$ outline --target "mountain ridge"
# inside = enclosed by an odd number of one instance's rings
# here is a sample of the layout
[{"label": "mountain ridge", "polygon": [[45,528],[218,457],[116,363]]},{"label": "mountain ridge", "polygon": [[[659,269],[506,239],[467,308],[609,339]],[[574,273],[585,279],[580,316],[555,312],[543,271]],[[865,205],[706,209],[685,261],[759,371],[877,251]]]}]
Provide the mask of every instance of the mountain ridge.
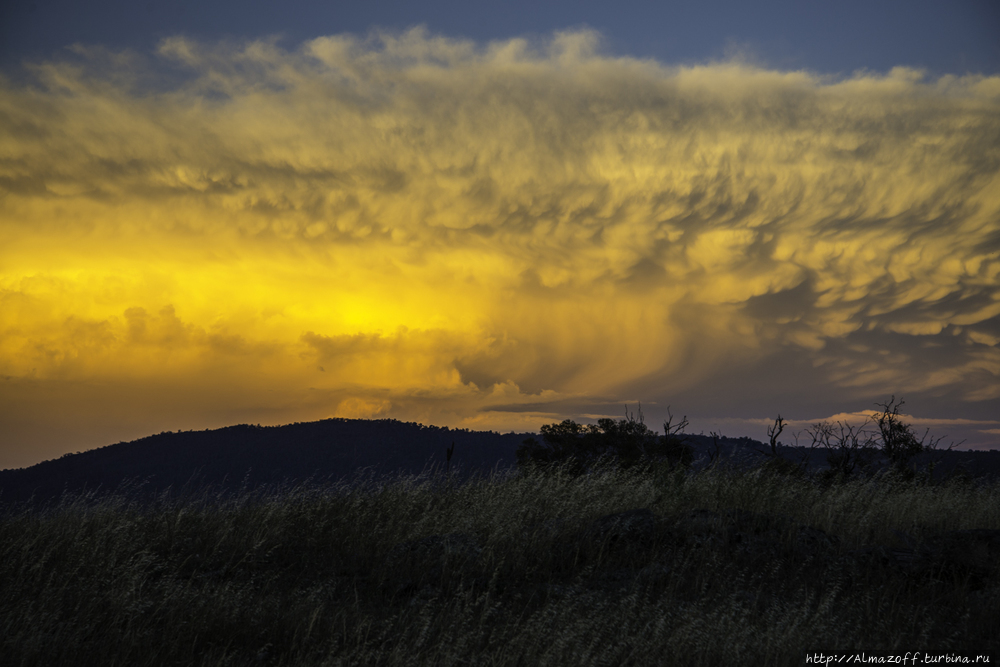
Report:
[{"label": "mountain ridge", "polygon": [[249,487],[310,479],[335,480],[348,478],[364,467],[376,476],[398,473],[415,474],[431,467],[446,466],[446,448],[456,443],[452,467],[465,475],[503,465],[514,466],[514,451],[530,433],[500,433],[432,426],[389,419],[370,420],[334,418],[276,426],[242,424],[198,431],[163,432],[127,442],[120,442],[38,463],[30,467],[0,470],[0,503],[52,500],[65,492],[116,490],[128,481],[143,483],[147,494],[188,486]]},{"label": "mountain ridge", "polygon": [[[229,492],[310,480],[319,482],[377,478],[396,474],[413,475],[447,467],[446,449],[455,444],[450,468],[459,480],[498,469],[515,467],[515,452],[527,437],[539,437],[537,433],[502,433],[426,425],[389,419],[374,420],[335,418],[273,426],[242,424],[198,431],[163,432],[126,442],[120,442],[42,462],[29,467],[0,470],[0,505],[28,501],[42,505],[67,493],[128,491],[146,498],[167,491],[210,489]],[[684,434],[696,457],[692,469],[699,470],[716,460],[743,468],[756,466],[769,459],[768,445],[747,437],[719,437]],[[941,451],[919,454],[913,462],[923,468],[936,461],[935,478],[961,471],[970,476],[1000,478],[1000,452]],[[777,455],[812,472],[828,468],[826,449],[780,445]]]}]

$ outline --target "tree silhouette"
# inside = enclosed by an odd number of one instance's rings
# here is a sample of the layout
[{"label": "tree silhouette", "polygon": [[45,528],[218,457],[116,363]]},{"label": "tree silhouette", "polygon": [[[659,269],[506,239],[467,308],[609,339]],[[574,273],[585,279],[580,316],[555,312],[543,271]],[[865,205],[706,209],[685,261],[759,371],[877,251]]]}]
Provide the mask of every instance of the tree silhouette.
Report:
[{"label": "tree silhouette", "polygon": [[875,414],[872,419],[878,427],[881,438],[881,450],[889,458],[892,463],[900,469],[904,468],[911,458],[927,449],[922,440],[917,440],[910,425],[902,422],[898,415],[899,408],[905,403],[901,400],[897,403],[893,395],[889,401],[883,404],[875,403],[882,409],[881,413]]},{"label": "tree silhouette", "polygon": [[694,456],[683,432],[688,424],[686,416],[676,424],[669,410],[662,437],[645,425],[640,405],[636,413],[630,413],[626,407],[625,418],[618,420],[607,418],[599,419],[596,424],[584,425],[568,420],[540,427],[543,443],[533,438],[526,439],[516,453],[517,465],[522,468],[533,467],[549,471],[559,466],[574,475],[584,474],[600,462],[615,463],[624,468],[644,465],[660,459],[689,466]]}]

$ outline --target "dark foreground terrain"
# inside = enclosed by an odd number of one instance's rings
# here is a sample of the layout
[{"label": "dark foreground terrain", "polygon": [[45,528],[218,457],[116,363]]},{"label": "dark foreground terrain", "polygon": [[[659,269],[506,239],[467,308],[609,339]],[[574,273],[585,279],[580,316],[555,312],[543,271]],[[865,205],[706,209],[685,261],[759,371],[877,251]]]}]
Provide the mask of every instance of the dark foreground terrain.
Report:
[{"label": "dark foreground terrain", "polygon": [[958,477],[944,483],[898,472],[836,481],[781,464],[746,468],[717,466],[597,470],[582,476],[527,470],[460,484],[441,475],[325,485],[137,500],[124,496],[67,497],[46,508],[13,504],[0,511],[0,662],[13,665],[803,665],[808,655],[927,656],[938,665],[956,657],[1000,656],[1000,485]]}]

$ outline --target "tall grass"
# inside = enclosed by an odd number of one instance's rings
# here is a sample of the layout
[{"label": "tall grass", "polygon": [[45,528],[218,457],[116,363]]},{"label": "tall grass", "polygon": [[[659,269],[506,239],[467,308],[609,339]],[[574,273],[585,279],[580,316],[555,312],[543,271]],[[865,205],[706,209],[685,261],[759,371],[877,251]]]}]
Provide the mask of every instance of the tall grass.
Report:
[{"label": "tall grass", "polygon": [[[525,472],[490,477],[455,486],[430,475],[377,483],[295,487],[227,496],[206,494],[141,502],[125,496],[67,498],[47,508],[8,508],[0,519],[0,664],[15,665],[631,665],[803,664],[807,654],[861,652],[979,654],[1000,649],[1000,577],[995,566],[984,581],[956,576],[917,576],[863,549],[962,528],[1000,529],[1000,486],[956,481],[932,486],[890,475],[829,485],[763,468],[739,473],[718,468],[694,474],[665,468],[642,471],[605,470],[582,477]],[[593,528],[601,516],[642,508],[651,510],[657,521],[640,540],[617,539]],[[796,550],[794,529],[809,525],[839,539],[820,549]],[[720,517],[742,510],[743,532],[762,536],[756,541],[726,539]]]}]

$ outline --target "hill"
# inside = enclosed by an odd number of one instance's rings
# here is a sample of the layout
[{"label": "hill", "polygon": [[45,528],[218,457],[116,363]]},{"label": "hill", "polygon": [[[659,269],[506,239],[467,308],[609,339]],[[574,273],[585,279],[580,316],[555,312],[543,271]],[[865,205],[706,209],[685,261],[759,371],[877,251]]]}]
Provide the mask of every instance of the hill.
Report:
[{"label": "hill", "polygon": [[[455,444],[451,468],[460,478],[514,465],[516,448],[533,433],[505,434],[431,426],[394,420],[329,419],[320,421],[279,426],[239,425],[212,430],[167,432],[46,461],[27,468],[0,470],[0,504],[30,500],[41,503],[58,498],[65,492],[114,491],[126,483],[142,483],[142,493],[152,495],[170,489],[211,487],[228,491],[310,479],[335,481],[355,476],[360,469],[367,469],[374,478],[398,473],[417,474],[431,467],[445,468],[447,447]],[[718,438],[689,434],[685,436],[695,455],[693,470],[700,470],[715,461],[743,468],[753,467],[767,461],[767,444],[748,438]],[[935,477],[939,479],[959,471],[971,477],[1000,477],[1000,452],[938,451],[920,455],[913,461],[922,470],[934,462]],[[813,472],[827,468],[827,450],[782,446],[778,455]]]},{"label": "hill", "polygon": [[391,420],[326,419],[321,421],[277,426],[238,425],[211,430],[162,433],[46,461],[27,468],[0,470],[0,502],[7,503],[34,499],[42,503],[67,492],[116,490],[127,480],[144,482],[143,493],[157,493],[170,488],[211,485],[218,488],[233,489],[314,478],[336,480],[352,476],[360,468],[369,468],[375,476],[397,473],[417,474],[429,466],[445,467],[447,447],[455,443],[452,467],[463,475],[513,465],[516,448],[529,434],[505,434],[438,427]]}]

